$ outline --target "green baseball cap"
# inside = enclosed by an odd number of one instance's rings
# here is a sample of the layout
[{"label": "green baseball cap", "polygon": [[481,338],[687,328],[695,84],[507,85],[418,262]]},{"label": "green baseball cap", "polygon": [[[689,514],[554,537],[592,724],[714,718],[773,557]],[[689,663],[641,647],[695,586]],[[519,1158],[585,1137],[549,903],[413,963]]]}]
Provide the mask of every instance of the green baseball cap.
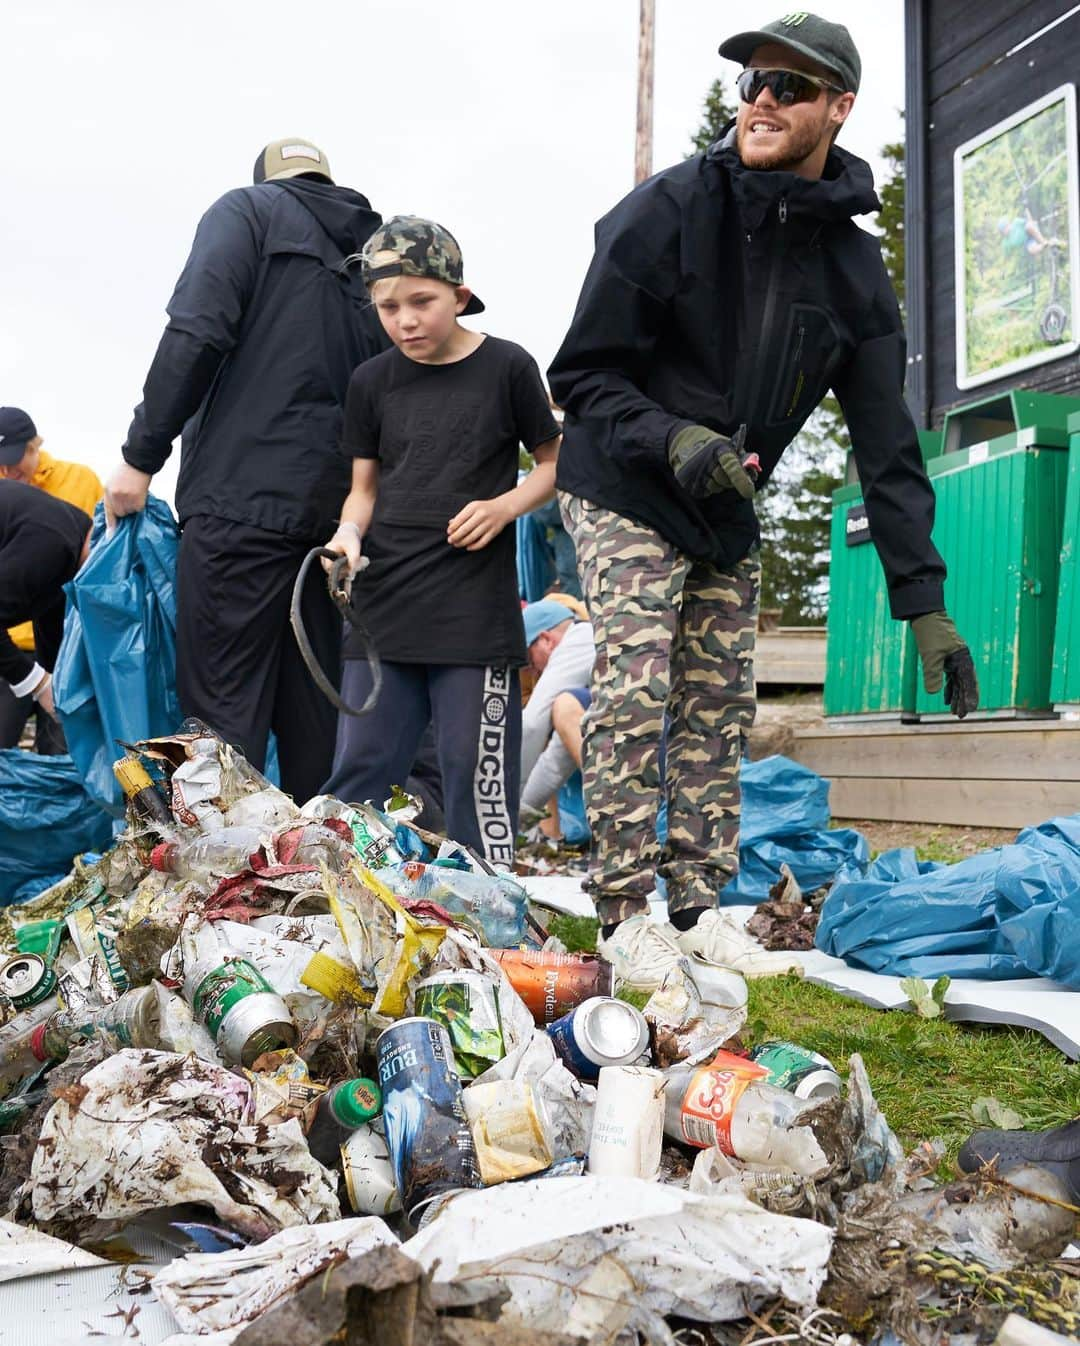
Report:
[{"label": "green baseball cap", "polygon": [[845,91],[857,93],[861,76],[861,58],[847,28],[805,11],[793,11],[757,30],[739,33],[725,40],[719,47],[719,55],[746,66],[756,48],[769,43],[781,43],[835,72]]},{"label": "green baseball cap", "polygon": [[[362,279],[369,292],[375,281],[399,275],[410,275],[441,280],[455,286],[463,286],[463,260],[459,243],[449,231],[434,221],[419,217],[399,215],[386,222],[369,237],[360,254]],[[484,312],[485,305],[473,294],[463,312],[464,316]]]}]

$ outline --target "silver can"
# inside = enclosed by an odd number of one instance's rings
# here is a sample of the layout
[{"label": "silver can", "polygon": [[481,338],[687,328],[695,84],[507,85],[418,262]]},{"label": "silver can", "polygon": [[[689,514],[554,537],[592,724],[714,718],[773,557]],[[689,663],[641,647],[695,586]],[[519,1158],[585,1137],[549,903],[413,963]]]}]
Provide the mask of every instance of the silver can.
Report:
[{"label": "silver can", "polygon": [[569,1069],[581,1079],[595,1081],[602,1067],[637,1063],[647,1049],[649,1038],[648,1024],[641,1012],[626,1002],[611,997],[593,997],[584,1001],[568,1014],[549,1025],[547,1030],[557,1052]]},{"label": "silver can", "polygon": [[8,999],[16,1009],[26,1009],[46,999],[56,989],[57,977],[41,956],[31,953],[23,953],[7,959],[0,967],[0,994]]},{"label": "silver can", "polygon": [[286,1003],[251,962],[242,958],[228,958],[224,962],[196,967],[185,983],[185,996],[189,996],[195,1015],[207,1026],[226,1062],[250,1068],[261,1053],[295,1046],[297,1031]]},{"label": "silver can", "polygon": [[341,1146],[341,1164],[351,1208],[358,1214],[386,1216],[402,1208],[395,1181],[394,1170],[380,1117],[353,1132]]}]

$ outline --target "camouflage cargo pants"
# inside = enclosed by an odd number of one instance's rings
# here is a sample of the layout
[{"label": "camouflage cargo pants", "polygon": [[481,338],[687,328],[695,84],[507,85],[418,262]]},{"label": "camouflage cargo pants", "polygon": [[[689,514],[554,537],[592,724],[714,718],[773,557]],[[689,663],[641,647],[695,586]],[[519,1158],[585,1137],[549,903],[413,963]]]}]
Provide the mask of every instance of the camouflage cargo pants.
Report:
[{"label": "camouflage cargo pants", "polygon": [[[740,799],[738,770],[743,741],[755,715],[753,660],[761,570],[757,550],[728,571],[684,556],[654,530],[575,496],[559,493],[563,517],[576,545],[579,570],[597,644],[591,703],[584,722],[584,791],[593,840],[593,871],[585,887],[593,894],[602,925],[645,911],[656,872],[666,880],[670,911],[715,905],[719,889],[737,872]],[[662,853],[654,832],[661,788],[660,762],[665,713],[668,721],[666,751],[667,840]]]}]

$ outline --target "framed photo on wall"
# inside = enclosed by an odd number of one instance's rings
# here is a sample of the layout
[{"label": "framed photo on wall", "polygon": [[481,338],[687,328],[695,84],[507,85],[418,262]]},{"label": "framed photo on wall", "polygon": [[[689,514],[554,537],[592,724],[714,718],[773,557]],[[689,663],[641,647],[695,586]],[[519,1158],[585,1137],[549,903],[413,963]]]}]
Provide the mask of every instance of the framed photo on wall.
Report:
[{"label": "framed photo on wall", "polygon": [[1076,91],[1072,84],[1052,91],[958,147],[954,156],[957,387],[964,390],[1070,354],[1080,349],[1080,191],[1078,187]]}]

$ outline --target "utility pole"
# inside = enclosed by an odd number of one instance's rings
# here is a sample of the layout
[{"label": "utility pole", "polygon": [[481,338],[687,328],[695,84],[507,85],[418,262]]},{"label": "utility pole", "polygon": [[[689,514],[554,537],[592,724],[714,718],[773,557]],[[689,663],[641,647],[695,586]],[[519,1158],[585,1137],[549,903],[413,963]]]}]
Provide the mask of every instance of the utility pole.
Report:
[{"label": "utility pole", "polygon": [[635,185],[650,177],[652,170],[654,60],[655,0],[640,0],[636,131],[634,177]]}]

